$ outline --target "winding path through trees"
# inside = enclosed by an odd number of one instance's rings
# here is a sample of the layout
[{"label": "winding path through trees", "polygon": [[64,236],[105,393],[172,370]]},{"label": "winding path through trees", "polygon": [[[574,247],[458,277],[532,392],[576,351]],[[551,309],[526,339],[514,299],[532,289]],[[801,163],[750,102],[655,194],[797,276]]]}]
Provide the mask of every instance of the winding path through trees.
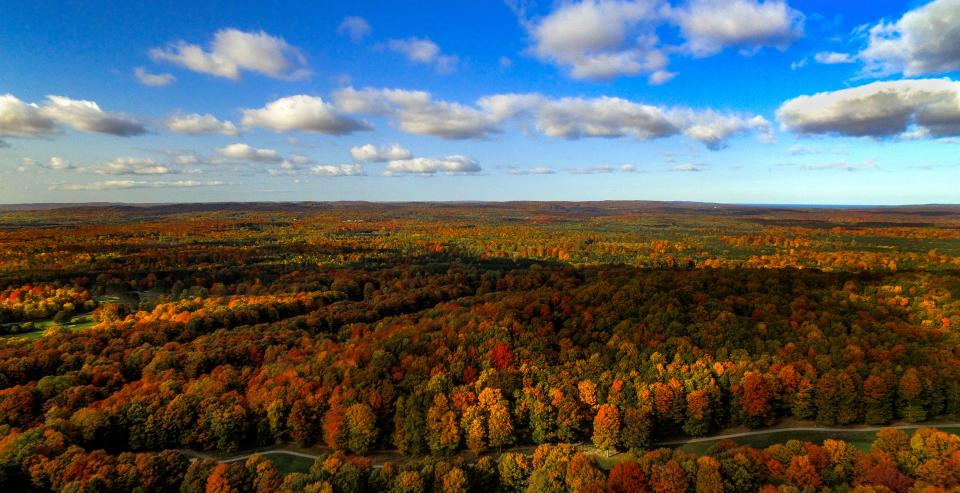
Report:
[{"label": "winding path through trees", "polygon": [[[654,442],[651,447],[669,447],[687,444],[755,436],[794,432],[834,432],[839,433],[862,432],[876,432],[886,428],[905,429],[960,427],[960,421],[920,424],[907,424],[880,426],[832,427],[805,426],[777,427],[733,433]],[[243,461],[256,454],[263,455],[287,455],[316,460],[320,455],[296,451],[280,447],[253,451],[241,455],[224,458],[219,458],[204,452],[182,448],[180,452],[194,459],[213,459],[223,463],[229,463]],[[373,461],[372,467],[377,468],[383,467],[383,463],[395,459],[401,458],[395,450],[384,450],[365,455]],[[530,452],[535,449],[537,445],[525,445],[503,449],[498,453],[515,452]],[[602,454],[603,452],[590,445],[581,443],[575,445],[582,451]]]}]

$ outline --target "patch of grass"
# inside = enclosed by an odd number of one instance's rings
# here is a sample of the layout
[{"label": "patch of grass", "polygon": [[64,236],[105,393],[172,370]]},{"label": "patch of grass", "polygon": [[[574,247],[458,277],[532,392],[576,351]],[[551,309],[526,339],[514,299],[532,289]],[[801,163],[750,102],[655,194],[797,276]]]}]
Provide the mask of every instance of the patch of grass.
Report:
[{"label": "patch of grass", "polygon": [[295,472],[304,473],[308,472],[310,468],[313,464],[314,460],[308,458],[285,454],[267,454],[262,456],[270,461],[283,476]]},{"label": "patch of grass", "polygon": [[[34,322],[34,331],[20,333],[0,335],[0,339],[20,339],[26,341],[30,341],[38,339],[43,336],[46,330],[58,325],[52,320],[45,320],[43,321]],[[72,331],[80,331],[91,327],[95,325],[91,314],[85,314],[72,317],[70,321],[59,325],[61,328],[68,329]]]},{"label": "patch of grass", "polygon": [[633,451],[628,451],[608,457],[604,454],[596,454],[592,456],[599,468],[608,471],[614,467],[618,463],[628,460],[637,460],[637,458]]},{"label": "patch of grass", "polygon": [[[873,431],[853,432],[838,432],[825,430],[823,431],[806,431],[774,432],[757,435],[734,438],[730,440],[741,445],[746,445],[760,449],[768,447],[774,444],[784,444],[791,440],[807,441],[819,444],[828,439],[843,440],[862,451],[869,451],[878,433]],[[703,442],[689,443],[677,447],[682,450],[699,454],[704,454],[720,440],[712,440]],[[909,435],[921,428],[933,427],[952,434],[960,434],[960,427],[939,427],[932,423],[927,425],[921,424],[914,429],[901,430]]]}]

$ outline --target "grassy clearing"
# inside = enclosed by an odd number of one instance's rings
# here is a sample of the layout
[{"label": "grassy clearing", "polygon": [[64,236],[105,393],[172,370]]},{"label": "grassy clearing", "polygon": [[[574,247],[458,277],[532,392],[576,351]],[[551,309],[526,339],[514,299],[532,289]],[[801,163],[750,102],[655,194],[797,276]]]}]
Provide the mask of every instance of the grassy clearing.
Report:
[{"label": "grassy clearing", "polygon": [[[783,431],[779,432],[774,430],[767,433],[728,439],[738,444],[750,446],[761,450],[775,444],[784,444],[791,440],[800,440],[820,444],[826,439],[842,440],[865,452],[869,451],[877,435],[876,431],[848,432],[839,432],[826,430],[820,431]],[[605,453],[595,451],[590,453],[599,467],[605,470],[609,470],[618,463],[627,460],[637,460],[637,455],[631,451],[616,454],[608,457]],[[681,450],[701,455],[705,454],[721,440],[710,440],[679,445],[675,447]],[[916,428],[900,430],[911,436],[917,429],[928,428],[935,428],[951,434],[960,435],[960,426],[955,425],[947,426],[939,426],[935,423],[918,424]]]},{"label": "grassy clearing", "polygon": [[283,476],[295,472],[304,473],[308,472],[310,468],[313,464],[314,460],[303,457],[284,454],[267,454],[262,456],[270,461]]},{"label": "grassy clearing", "polygon": [[[734,438],[730,440],[742,445],[746,445],[756,448],[765,448],[775,444],[783,444],[791,440],[798,440],[807,441],[819,444],[828,439],[843,440],[863,451],[869,451],[871,446],[877,435],[876,431],[850,432],[825,431],[805,431],[773,432],[756,435]],[[703,454],[720,440],[711,440],[702,442],[690,443],[679,446],[678,448],[685,451]],[[901,430],[909,435],[921,428],[933,427],[952,434],[960,434],[960,427],[953,426],[939,427],[932,423],[918,426],[914,429]]]},{"label": "grassy clearing", "polygon": [[[58,326],[53,320],[46,320],[44,321],[34,322],[34,330],[22,333],[0,335],[0,339],[20,339],[30,341],[40,338],[49,329]],[[73,331],[80,331],[91,327],[95,325],[91,314],[85,314],[72,317],[70,321],[62,324],[59,324],[59,327]]]}]

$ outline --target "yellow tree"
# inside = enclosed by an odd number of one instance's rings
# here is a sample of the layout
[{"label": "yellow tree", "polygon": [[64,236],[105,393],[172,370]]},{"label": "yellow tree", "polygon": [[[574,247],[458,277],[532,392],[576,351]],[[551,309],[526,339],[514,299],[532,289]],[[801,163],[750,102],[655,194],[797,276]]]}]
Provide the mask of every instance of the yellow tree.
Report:
[{"label": "yellow tree", "polygon": [[592,438],[594,445],[600,449],[607,450],[615,449],[619,443],[621,423],[620,414],[617,408],[610,404],[604,404],[600,406],[594,420],[594,430]]}]

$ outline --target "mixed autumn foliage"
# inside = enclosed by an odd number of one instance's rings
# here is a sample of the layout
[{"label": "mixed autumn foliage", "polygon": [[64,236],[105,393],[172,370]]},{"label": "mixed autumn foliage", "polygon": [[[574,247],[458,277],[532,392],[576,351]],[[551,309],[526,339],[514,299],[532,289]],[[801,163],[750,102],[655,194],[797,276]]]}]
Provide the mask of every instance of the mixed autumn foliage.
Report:
[{"label": "mixed autumn foliage", "polygon": [[[789,443],[758,450],[724,442],[703,456],[655,448],[658,441],[713,433],[732,426],[763,428],[788,418],[832,425],[911,423],[960,415],[960,210],[955,208],[799,209],[644,203],[517,203],[511,204],[273,204],[82,208],[0,213],[0,332],[11,334],[0,343],[0,482],[19,491],[584,491],[737,491],[859,488],[863,491],[905,491],[960,487],[960,445],[956,436],[930,430],[912,435],[884,431],[868,454],[841,442]],[[281,475],[262,456],[231,464],[189,459],[176,450],[233,451],[276,444],[318,448],[330,454],[306,474]],[[591,442],[600,450],[634,450],[639,461],[623,461],[607,472],[565,443]],[[50,328],[33,341],[16,337],[40,321],[60,323],[79,313],[92,316],[92,328]],[[363,454],[391,449],[411,458],[399,465],[373,468]],[[541,444],[532,457],[515,447]]]}]

